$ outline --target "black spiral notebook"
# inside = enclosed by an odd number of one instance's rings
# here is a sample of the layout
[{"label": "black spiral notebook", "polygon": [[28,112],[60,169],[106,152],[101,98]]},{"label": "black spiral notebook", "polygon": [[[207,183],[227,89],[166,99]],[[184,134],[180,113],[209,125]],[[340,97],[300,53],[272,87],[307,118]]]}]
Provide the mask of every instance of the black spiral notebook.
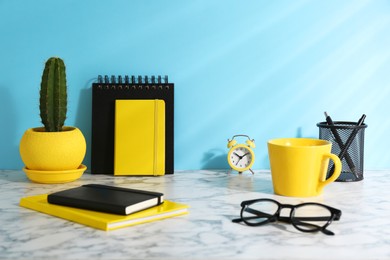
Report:
[{"label": "black spiral notebook", "polygon": [[168,77],[154,76],[149,77],[121,76],[98,76],[98,81],[92,84],[92,133],[91,156],[91,173],[96,174],[113,174],[114,170],[115,110],[115,101],[118,100],[157,99],[165,101],[165,174],[174,174],[174,84],[168,82]]}]

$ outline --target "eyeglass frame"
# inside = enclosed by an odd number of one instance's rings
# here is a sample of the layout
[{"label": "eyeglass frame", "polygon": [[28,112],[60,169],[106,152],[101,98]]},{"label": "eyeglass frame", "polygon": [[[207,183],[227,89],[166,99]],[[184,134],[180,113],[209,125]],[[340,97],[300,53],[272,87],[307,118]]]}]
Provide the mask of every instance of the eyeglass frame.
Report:
[{"label": "eyeglass frame", "polygon": [[[274,222],[279,221],[292,224],[296,229],[302,232],[316,232],[320,231],[327,235],[334,235],[334,233],[326,228],[334,221],[339,221],[342,213],[341,210],[320,203],[312,202],[308,202],[295,205],[289,204],[283,204],[273,199],[264,198],[258,199],[244,201],[241,203],[241,207],[240,218],[231,220],[235,223],[243,222],[249,226],[260,226],[265,224]],[[321,206],[328,209],[331,214],[325,225],[321,226],[309,223],[303,223],[306,225],[314,226],[316,229],[306,229],[300,228],[297,221],[294,221],[295,210],[300,207],[312,205]],[[248,207],[251,205],[261,201],[266,201],[275,203],[278,207],[278,208],[273,215],[268,214]],[[256,223],[246,221],[247,217],[243,217],[243,212],[245,211],[257,215],[257,217],[263,217],[267,219],[263,221]],[[290,209],[290,213],[289,217],[284,217],[280,216],[281,210],[284,209]],[[314,218],[305,218],[305,220],[310,220]],[[245,210],[250,208],[250,211]],[[317,219],[319,217],[313,217]]]}]

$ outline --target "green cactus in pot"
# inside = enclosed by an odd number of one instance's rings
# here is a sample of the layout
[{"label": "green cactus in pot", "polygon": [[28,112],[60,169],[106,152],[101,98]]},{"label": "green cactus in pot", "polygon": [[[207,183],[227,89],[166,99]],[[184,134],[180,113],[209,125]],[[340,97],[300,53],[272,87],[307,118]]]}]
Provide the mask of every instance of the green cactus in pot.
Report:
[{"label": "green cactus in pot", "polygon": [[23,135],[20,142],[19,149],[21,158],[25,165],[23,170],[31,181],[39,183],[65,183],[79,179],[87,167],[82,164],[86,151],[86,141],[81,131],[77,127],[69,126],[64,126],[67,110],[67,91],[65,67],[63,60],[57,57],[52,57],[47,60],[42,76],[40,92],[40,115],[44,127],[35,127],[27,129]]},{"label": "green cactus in pot", "polygon": [[67,95],[66,76],[65,65],[62,59],[56,57],[52,57],[47,60],[42,77],[40,93],[40,116],[46,132],[58,132],[62,131],[66,117],[67,109]]}]

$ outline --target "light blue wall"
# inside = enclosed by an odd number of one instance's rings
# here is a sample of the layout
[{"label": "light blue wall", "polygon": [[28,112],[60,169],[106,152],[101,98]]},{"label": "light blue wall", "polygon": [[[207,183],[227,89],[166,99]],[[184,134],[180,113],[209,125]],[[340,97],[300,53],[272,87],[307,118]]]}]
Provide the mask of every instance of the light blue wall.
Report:
[{"label": "light blue wall", "polygon": [[[389,138],[390,126],[390,0],[315,0],[309,1],[291,0],[214,0],[169,0],[165,1],[139,0],[113,0],[109,1],[81,0],[0,0],[0,123],[0,169],[18,169],[22,167],[18,149],[19,141],[25,129],[40,125],[38,106],[38,91],[44,63],[49,56],[60,56],[66,61],[69,87],[69,110],[67,124],[78,126],[84,133],[90,146],[91,130],[91,84],[98,74],[168,75],[175,85],[175,169],[226,168],[226,140],[235,134],[244,133],[255,139],[257,144],[255,169],[268,168],[266,140],[278,137],[318,137],[317,122],[325,120],[322,112],[326,111],[336,120],[356,121],[364,112],[367,116],[365,169],[390,168]],[[85,163],[91,161],[89,148]]]}]

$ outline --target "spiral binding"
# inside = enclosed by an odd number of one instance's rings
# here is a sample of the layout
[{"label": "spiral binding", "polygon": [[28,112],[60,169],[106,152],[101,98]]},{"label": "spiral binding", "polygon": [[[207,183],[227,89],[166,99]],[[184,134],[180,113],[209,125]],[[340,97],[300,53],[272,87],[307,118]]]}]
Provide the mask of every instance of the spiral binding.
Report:
[{"label": "spiral binding", "polygon": [[125,75],[123,78],[121,75],[117,76],[112,75],[110,78],[108,75],[102,76],[103,75],[98,75],[97,83],[93,83],[100,89],[131,89],[135,90],[137,89],[141,90],[144,89],[148,90],[151,89],[155,90],[160,89],[160,90],[165,89],[169,89],[173,87],[173,84],[168,82],[168,77],[167,75],[163,77],[159,75],[160,76],[149,76],[151,77],[145,76],[143,77],[139,75],[137,77],[133,75],[131,76]]}]

